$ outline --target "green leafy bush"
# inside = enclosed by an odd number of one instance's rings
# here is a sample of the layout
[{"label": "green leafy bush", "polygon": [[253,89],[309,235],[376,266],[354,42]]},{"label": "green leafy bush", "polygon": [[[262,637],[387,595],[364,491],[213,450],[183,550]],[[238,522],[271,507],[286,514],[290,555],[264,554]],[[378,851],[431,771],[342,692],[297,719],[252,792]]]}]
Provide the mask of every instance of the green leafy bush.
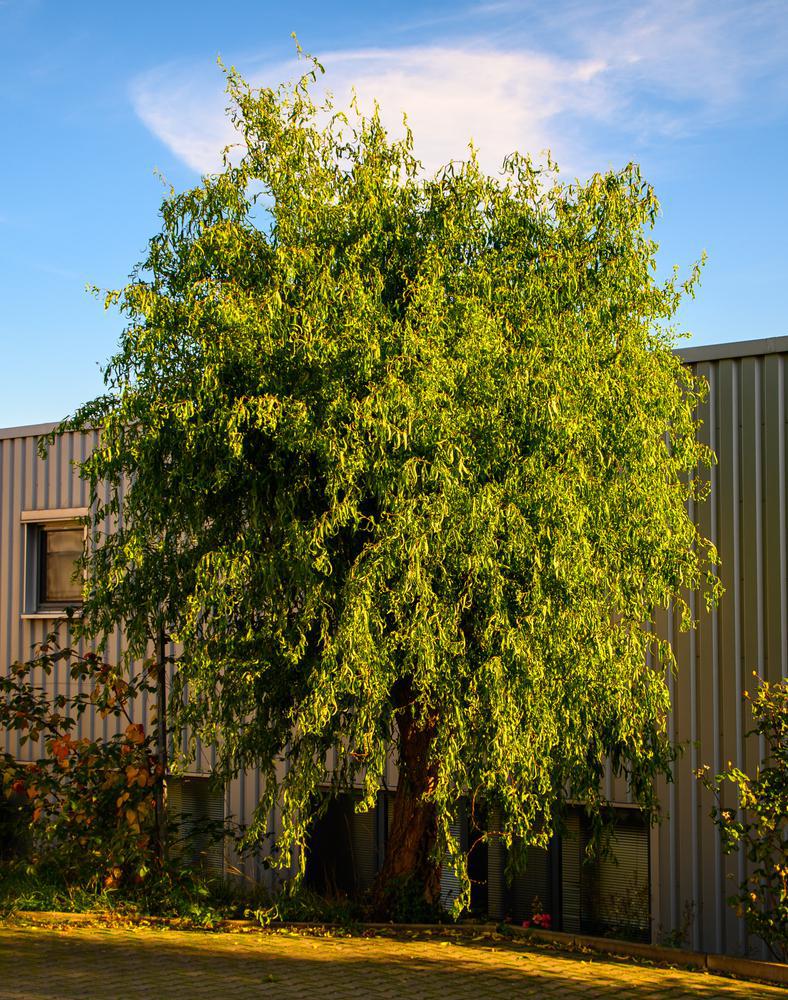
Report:
[{"label": "green leafy bush", "polygon": [[[205,926],[224,916],[241,916],[250,901],[192,864],[196,848],[241,830],[230,823],[170,814],[160,826],[156,794],[164,780],[164,770],[157,758],[154,739],[134,717],[133,705],[138,696],[155,692],[147,669],[129,681],[92,651],[83,654],[60,645],[52,634],[36,650],[31,661],[12,664],[8,676],[0,678],[0,727],[19,733],[20,748],[35,747],[38,755],[22,761],[7,753],[0,754],[0,910],[106,910],[174,916]],[[106,738],[80,736],[80,718],[90,708],[98,719],[121,719],[120,731]],[[38,670],[49,677],[55,669],[68,674],[75,694],[53,694],[35,683]]]},{"label": "green leafy bush", "polygon": [[[131,715],[131,704],[140,693],[153,690],[145,675],[127,681],[94,653],[59,647],[50,635],[28,662],[13,664],[8,675],[0,680],[0,727],[20,733],[19,745],[39,748],[35,759],[18,760],[5,752],[0,759],[0,780],[8,822],[15,827],[15,839],[28,863],[40,869],[53,864],[62,875],[94,890],[141,882],[160,853],[156,839],[155,785],[163,780],[163,769],[157,762],[152,738]],[[99,718],[116,717],[125,721],[122,731],[108,738],[79,736],[79,718],[92,705]],[[33,682],[36,670],[49,676],[54,668],[68,672],[76,694],[52,694]]]},{"label": "green leafy bush", "polygon": [[[753,778],[732,765],[711,779],[708,766],[698,773],[706,787],[713,792],[716,802],[711,814],[720,833],[725,854],[743,850],[749,863],[748,875],[728,901],[745,920],[750,931],[763,939],[775,957],[784,961],[788,956],[788,684],[784,681],[776,684],[762,682],[755,697],[744,694],[751,705],[755,726],[752,732],[766,738],[767,755]],[[738,809],[723,808],[722,798],[725,782],[734,785],[738,796]]]}]

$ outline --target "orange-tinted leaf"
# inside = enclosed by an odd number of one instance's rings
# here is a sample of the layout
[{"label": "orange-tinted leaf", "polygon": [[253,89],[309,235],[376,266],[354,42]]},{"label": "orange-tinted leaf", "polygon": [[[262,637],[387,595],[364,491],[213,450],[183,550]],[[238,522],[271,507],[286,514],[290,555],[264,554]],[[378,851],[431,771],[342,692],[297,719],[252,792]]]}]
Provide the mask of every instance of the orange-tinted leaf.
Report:
[{"label": "orange-tinted leaf", "polygon": [[144,742],[145,736],[143,727],[139,724],[130,724],[125,731],[125,735],[128,740],[135,745],[139,745]]}]

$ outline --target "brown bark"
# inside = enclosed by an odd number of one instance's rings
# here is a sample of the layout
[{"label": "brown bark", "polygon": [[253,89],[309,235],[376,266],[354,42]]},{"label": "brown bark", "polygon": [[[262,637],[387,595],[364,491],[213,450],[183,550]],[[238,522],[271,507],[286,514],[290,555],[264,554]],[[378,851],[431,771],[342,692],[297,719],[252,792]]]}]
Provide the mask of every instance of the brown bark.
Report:
[{"label": "brown bark", "polygon": [[388,835],[385,859],[376,883],[375,904],[382,916],[387,907],[388,890],[397,883],[411,882],[423,889],[423,901],[428,906],[438,905],[440,893],[440,867],[431,855],[437,836],[436,814],[432,796],[436,784],[437,767],[430,757],[436,729],[436,718],[428,716],[417,721],[410,682],[400,682],[395,693],[398,706],[395,716],[398,727],[399,751],[399,779],[392,807],[392,817]]}]

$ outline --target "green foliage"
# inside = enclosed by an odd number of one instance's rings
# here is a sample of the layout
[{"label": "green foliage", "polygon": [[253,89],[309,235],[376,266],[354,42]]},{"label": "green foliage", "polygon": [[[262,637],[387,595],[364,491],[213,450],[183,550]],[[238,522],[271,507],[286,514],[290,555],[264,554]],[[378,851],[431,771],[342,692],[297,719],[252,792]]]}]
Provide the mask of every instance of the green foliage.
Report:
[{"label": "green foliage", "polygon": [[127,287],[106,296],[128,321],[118,351],[105,368],[106,394],[83,407],[59,431],[101,428],[100,444],[81,468],[91,487],[91,536],[82,631],[101,637],[122,626],[130,657],[142,656],[161,626],[181,644],[170,708],[173,725],[216,745],[221,776],[260,767],[265,787],[249,837],[264,837],[271,808],[282,809],[275,858],[285,864],[304,841],[319,786],[347,789],[360,774],[371,806],[396,732],[397,691],[410,690],[414,725],[432,726],[424,786],[437,814],[436,858],[458,849],[448,831],[455,804],[463,796],[499,809],[506,839],[546,845],[566,795],[598,807],[605,758],[627,779],[637,800],[650,807],[654,773],[668,771],[672,756],[664,725],[673,652],[651,632],[655,608],[675,602],[691,625],[682,594],[701,587],[716,598],[715,553],[687,516],[687,501],[705,496],[697,466],[714,458],[696,441],[694,411],[706,388],[675,357],[670,319],[695,280],[656,282],[653,226],[659,203],[634,164],[575,185],[562,182],[555,168],[513,153],[496,177],[483,174],[473,153],[426,178],[413,154],[410,135],[393,142],[378,118],[314,104],[309,91],[317,66],[293,87],[252,91],[234,71],[227,72],[230,112],[244,155],[192,190],[170,193],[162,205],[162,225]]},{"label": "green foliage", "polygon": [[383,889],[381,909],[389,919],[399,923],[436,923],[447,922],[450,918],[446,911],[439,903],[425,900],[423,887],[415,876],[398,876],[389,880]]},{"label": "green foliage", "polygon": [[16,910],[42,912],[73,912],[100,911],[109,912],[117,908],[117,895],[115,891],[96,888],[87,888],[67,882],[53,867],[48,870],[18,864],[0,866],[0,914],[5,915]]},{"label": "green foliage", "polygon": [[[745,691],[745,697],[750,703],[755,724],[751,735],[758,734],[766,740],[767,755],[753,778],[732,765],[713,778],[708,775],[708,767],[698,772],[704,783],[714,794],[716,802],[711,814],[720,834],[724,852],[728,854],[744,851],[748,863],[748,875],[728,901],[745,920],[750,931],[760,937],[779,960],[788,960],[788,682],[770,684],[764,681],[753,699]],[[738,799],[737,808],[727,808],[722,804],[725,784],[734,787]]]},{"label": "green foliage", "polygon": [[52,862],[35,866],[15,865],[0,867],[0,915],[20,911],[89,912],[122,916],[159,916],[179,919],[191,925],[212,926],[226,917],[241,917],[248,902],[230,898],[215,885],[204,881],[197,872],[179,871],[170,866],[138,886],[124,885],[109,889],[82,879],[70,880]]},{"label": "green foliage", "polygon": [[368,918],[368,914],[359,903],[346,897],[331,898],[312,891],[302,885],[290,889],[284,888],[274,896],[264,901],[264,905],[254,909],[245,909],[245,916],[256,920],[263,926],[268,926],[275,921],[294,922],[309,922],[335,924],[349,928]]}]

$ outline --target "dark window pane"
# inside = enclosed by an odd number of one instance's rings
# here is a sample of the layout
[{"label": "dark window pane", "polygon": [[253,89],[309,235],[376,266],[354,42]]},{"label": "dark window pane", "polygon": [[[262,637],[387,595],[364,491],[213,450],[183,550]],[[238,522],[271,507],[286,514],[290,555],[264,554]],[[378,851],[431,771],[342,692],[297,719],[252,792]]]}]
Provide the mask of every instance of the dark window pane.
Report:
[{"label": "dark window pane", "polygon": [[75,564],[82,554],[83,528],[44,528],[42,542],[42,601],[47,602],[80,602],[82,596],[81,579],[74,579]]}]

